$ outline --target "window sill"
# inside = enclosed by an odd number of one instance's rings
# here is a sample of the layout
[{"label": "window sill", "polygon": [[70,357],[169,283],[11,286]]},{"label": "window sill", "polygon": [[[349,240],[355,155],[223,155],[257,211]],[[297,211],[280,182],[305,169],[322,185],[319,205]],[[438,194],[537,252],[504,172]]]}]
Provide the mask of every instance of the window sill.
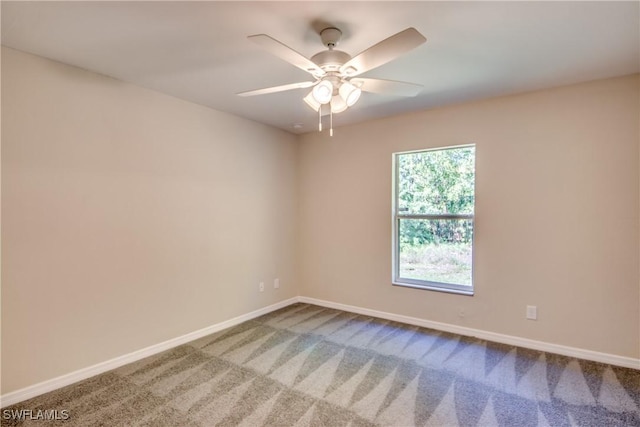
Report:
[{"label": "window sill", "polygon": [[409,283],[397,281],[392,281],[392,285],[417,289],[435,291],[456,294],[470,296],[474,296],[474,291],[472,290],[457,289],[444,287],[442,285],[434,283],[432,284],[427,283],[425,284],[421,284]]}]

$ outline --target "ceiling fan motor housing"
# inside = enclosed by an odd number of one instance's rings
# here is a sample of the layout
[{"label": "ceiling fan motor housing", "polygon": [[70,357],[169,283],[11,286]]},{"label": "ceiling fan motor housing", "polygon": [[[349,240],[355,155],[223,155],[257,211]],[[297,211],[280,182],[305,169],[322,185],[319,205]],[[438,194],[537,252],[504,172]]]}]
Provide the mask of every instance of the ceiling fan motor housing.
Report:
[{"label": "ceiling fan motor housing", "polygon": [[351,56],[345,52],[338,50],[326,50],[328,51],[323,51],[311,57],[311,61],[316,64],[326,72],[335,71],[339,70],[340,67],[349,60],[351,59]]},{"label": "ceiling fan motor housing", "polygon": [[339,42],[342,36],[342,32],[338,28],[332,27],[324,28],[320,33],[320,35],[322,42],[328,49],[327,51],[323,51],[311,57],[311,61],[315,63],[326,72],[338,71],[341,66],[349,60],[351,59],[351,56],[345,52],[333,49]]}]

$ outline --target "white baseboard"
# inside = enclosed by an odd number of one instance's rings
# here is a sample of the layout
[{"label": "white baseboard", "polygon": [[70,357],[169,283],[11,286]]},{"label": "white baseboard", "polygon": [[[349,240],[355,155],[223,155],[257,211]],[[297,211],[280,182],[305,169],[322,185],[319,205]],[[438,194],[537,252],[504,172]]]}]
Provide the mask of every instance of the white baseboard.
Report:
[{"label": "white baseboard", "polygon": [[618,366],[640,370],[640,359],[632,358],[550,343],[465,327],[422,319],[354,306],[307,297],[298,297],[298,301],[321,306],[399,322],[462,335],[476,337],[480,339],[547,352]]},{"label": "white baseboard", "polygon": [[298,298],[294,297],[251,312],[163,342],[79,370],[45,381],[0,396],[0,407],[2,408],[37,396],[91,377],[175,347],[244,322],[292,304],[298,302]]},{"label": "white baseboard", "polygon": [[307,297],[300,296],[288,299],[254,311],[166,341],[52,379],[0,396],[0,409],[8,406],[63,387],[175,347],[233,326],[295,303],[299,302],[317,305],[389,320],[477,338],[542,351],[634,369],[640,370],[640,359],[626,357],[528,339],[412,317]]}]

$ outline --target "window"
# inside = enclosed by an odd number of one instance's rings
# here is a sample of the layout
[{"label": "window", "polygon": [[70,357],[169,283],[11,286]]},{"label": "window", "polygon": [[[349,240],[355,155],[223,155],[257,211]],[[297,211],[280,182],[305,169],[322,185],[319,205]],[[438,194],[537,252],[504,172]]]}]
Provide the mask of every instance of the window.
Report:
[{"label": "window", "polygon": [[475,195],[475,144],[450,148],[400,153],[395,153],[393,160],[394,175],[393,216],[393,284],[398,285],[473,295],[473,267],[472,263]]}]

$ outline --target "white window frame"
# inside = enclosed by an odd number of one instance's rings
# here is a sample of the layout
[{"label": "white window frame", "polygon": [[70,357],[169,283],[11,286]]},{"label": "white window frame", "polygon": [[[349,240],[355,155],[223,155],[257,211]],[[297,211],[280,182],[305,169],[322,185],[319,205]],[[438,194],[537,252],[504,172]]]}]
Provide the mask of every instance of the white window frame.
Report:
[{"label": "white window frame", "polygon": [[[474,243],[475,235],[475,200],[474,202],[474,214],[408,214],[399,212],[398,193],[399,178],[398,163],[399,156],[409,154],[433,151],[441,151],[451,149],[459,149],[469,147],[475,147],[475,143],[462,145],[407,151],[393,153],[392,158],[393,183],[392,184],[392,284],[398,286],[444,292],[472,296],[474,295],[474,266],[473,255],[475,247]],[[472,285],[467,285],[453,284],[415,279],[403,278],[400,277],[400,252],[398,235],[400,222],[403,219],[440,219],[444,220],[467,219],[472,219],[474,231],[472,239]],[[475,172],[474,174],[474,188],[475,186]]]}]

